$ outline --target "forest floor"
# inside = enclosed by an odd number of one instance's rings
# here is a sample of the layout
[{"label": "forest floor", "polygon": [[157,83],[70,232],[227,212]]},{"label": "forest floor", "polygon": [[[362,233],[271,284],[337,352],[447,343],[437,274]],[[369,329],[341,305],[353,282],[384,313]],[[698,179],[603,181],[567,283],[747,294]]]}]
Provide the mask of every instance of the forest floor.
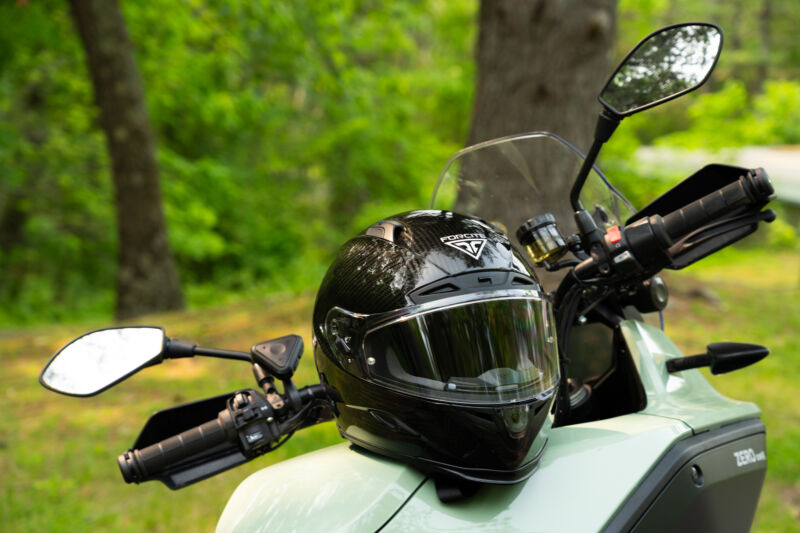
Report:
[{"label": "forest floor", "polygon": [[[213,527],[233,489],[250,473],[292,456],[341,441],[334,424],[324,424],[299,432],[284,447],[256,461],[171,494],[161,483],[147,483],[137,487],[123,484],[114,460],[131,445],[151,412],[185,402],[253,385],[249,367],[234,362],[209,359],[176,360],[148,370],[97,397],[83,399],[57,396],[37,384],[38,374],[51,355],[72,338],[87,330],[109,325],[103,322],[85,322],[0,331],[0,394],[4,415],[0,437],[1,529],[8,531],[71,531],[88,530],[208,531]],[[729,397],[758,403],[767,428],[768,472],[753,531],[794,531],[800,518],[800,401],[796,397],[800,378],[800,257],[796,253],[733,249],[718,254],[682,272],[666,274],[672,300],[666,314],[666,332],[685,353],[700,353],[710,341],[756,342],[772,349],[771,355],[754,366],[726,375],[708,377],[716,388]],[[256,341],[291,333],[302,334],[307,347],[295,380],[301,386],[317,379],[310,348],[310,321],[313,293],[297,297],[279,296],[193,311],[150,316],[138,322],[164,325],[168,335],[210,346],[246,350]]]}]

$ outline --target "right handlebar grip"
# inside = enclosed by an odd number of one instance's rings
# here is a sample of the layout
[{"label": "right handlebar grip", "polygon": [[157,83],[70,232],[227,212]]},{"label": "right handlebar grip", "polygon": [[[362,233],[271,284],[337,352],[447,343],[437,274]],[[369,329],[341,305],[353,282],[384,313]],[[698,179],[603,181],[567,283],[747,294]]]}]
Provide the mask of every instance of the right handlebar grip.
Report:
[{"label": "right handlebar grip", "polygon": [[740,177],[737,181],[719,189],[675,211],[663,216],[664,227],[671,238],[677,239],[735,209],[741,206],[751,204],[755,205],[763,202],[775,192],[763,169],[756,169]]},{"label": "right handlebar grip", "polygon": [[236,437],[235,432],[229,431],[225,419],[220,415],[215,419],[141,449],[130,450],[120,455],[118,459],[118,463],[124,479],[127,483],[147,481],[168,467],[199,452],[228,441],[234,441]]}]

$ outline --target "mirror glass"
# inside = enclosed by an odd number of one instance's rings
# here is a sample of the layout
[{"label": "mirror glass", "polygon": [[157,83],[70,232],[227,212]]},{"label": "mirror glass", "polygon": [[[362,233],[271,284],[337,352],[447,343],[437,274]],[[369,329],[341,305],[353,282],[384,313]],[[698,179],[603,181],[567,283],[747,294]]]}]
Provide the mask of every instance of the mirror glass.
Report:
[{"label": "mirror glass", "polygon": [[721,49],[722,35],[718,27],[702,24],[689,24],[664,29],[653,34],[640,43],[622,63],[609,81],[601,94],[601,102],[618,115],[626,116],[699,87],[706,80],[714,66]]},{"label": "mirror glass", "polygon": [[163,329],[158,327],[137,326],[105,329],[94,331],[77,338],[59,351],[44,369],[40,379],[43,384],[54,391],[72,395],[85,396],[94,394],[121,380],[150,362],[162,353],[165,340]]}]

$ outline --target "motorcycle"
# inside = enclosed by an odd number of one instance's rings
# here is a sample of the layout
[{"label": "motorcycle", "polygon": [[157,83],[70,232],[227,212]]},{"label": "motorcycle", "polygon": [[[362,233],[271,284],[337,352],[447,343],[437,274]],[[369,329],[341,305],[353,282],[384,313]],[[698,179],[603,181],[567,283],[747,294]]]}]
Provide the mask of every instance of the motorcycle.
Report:
[{"label": "motorcycle", "polygon": [[[555,133],[537,132],[495,139],[461,150],[449,160],[437,183],[429,209],[468,213],[507,233],[515,245],[525,250],[553,304],[558,353],[556,399],[537,437],[541,453],[529,476],[518,482],[477,484],[466,476],[441,477],[347,442],[288,460],[250,475],[233,493],[217,525],[217,532],[274,530],[443,531],[745,531],[750,529],[766,470],[765,431],[757,405],[723,398],[697,369],[708,366],[712,374],[730,372],[757,362],[770,352],[763,345],[713,342],[702,355],[684,356],[651,319],[667,306],[667,286],[658,273],[664,269],[681,269],[745,237],[776,215],[765,207],[775,193],[764,170],[709,164],[637,212],[594,164],[600,150],[623,118],[676,98],[701,86],[710,76],[722,47],[722,29],[707,23],[684,23],[660,29],[642,40],[618,66],[599,95],[602,111],[587,156]],[[304,349],[303,338],[293,334],[255,344],[249,353],[204,347],[169,337],[157,326],[128,326],[92,331],[72,341],[51,358],[39,380],[52,391],[75,396],[92,396],[165,359],[206,356],[250,363],[259,389],[246,389],[159,411],[148,420],[133,446],[117,459],[125,482],[159,481],[177,490],[273,451],[301,429],[336,418],[342,396],[326,381],[298,388],[292,378]],[[466,234],[441,245],[469,255],[480,254],[481,239]],[[577,175],[568,195],[552,176]],[[370,230],[385,231],[380,222]]]}]

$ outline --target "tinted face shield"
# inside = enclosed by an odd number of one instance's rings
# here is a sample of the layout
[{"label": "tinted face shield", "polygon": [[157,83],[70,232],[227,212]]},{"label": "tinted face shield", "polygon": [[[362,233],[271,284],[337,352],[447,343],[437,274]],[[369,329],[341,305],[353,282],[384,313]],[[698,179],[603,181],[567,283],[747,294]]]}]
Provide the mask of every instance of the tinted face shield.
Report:
[{"label": "tinted face shield", "polygon": [[326,322],[326,332],[329,342],[336,345],[339,352],[350,352],[349,365],[360,364],[363,375],[372,381],[401,392],[420,397],[456,403],[495,405],[530,401],[549,397],[558,379],[558,366],[555,330],[550,304],[535,290],[506,290],[489,293],[475,293],[412,307],[401,312],[372,315],[359,315],[337,308],[332,309]]}]

